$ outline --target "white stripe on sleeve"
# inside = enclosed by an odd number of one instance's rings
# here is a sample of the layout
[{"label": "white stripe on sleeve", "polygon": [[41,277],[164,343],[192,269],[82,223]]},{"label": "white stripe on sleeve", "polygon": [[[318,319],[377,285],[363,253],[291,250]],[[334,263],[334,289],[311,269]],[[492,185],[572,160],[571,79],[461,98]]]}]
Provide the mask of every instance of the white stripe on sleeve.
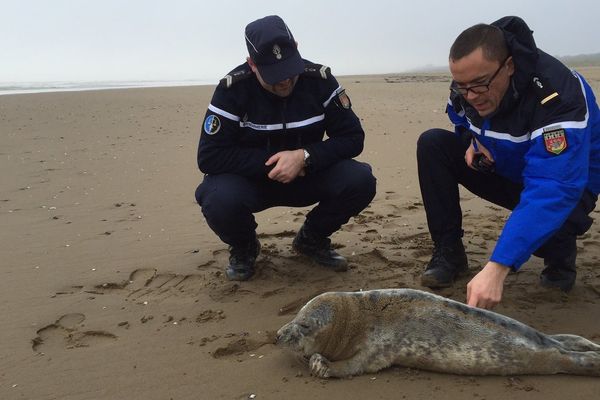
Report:
[{"label": "white stripe on sleeve", "polygon": [[237,116],[219,108],[214,106],[211,104],[209,104],[208,109],[213,112],[217,114],[227,118],[233,121],[240,121],[241,118]]}]

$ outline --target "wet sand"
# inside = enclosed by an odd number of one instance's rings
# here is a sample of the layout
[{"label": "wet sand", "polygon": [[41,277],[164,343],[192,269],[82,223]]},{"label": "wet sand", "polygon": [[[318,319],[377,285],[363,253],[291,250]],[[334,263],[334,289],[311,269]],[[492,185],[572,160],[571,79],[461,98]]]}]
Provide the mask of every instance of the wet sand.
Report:
[{"label": "wet sand", "polygon": [[[308,209],[274,208],[256,215],[263,249],[257,263],[258,274],[249,282],[228,282],[223,275],[228,250],[208,228],[194,199],[194,190],[202,177],[196,166],[196,148],[204,114],[214,87],[155,88],[0,96],[0,167],[3,172],[0,201],[2,267],[0,271],[0,313],[3,321],[0,333],[0,399],[247,399],[253,393],[256,399],[397,399],[592,399],[600,393],[600,379],[574,376],[466,377],[393,367],[377,374],[339,380],[317,380],[290,354],[274,345],[274,334],[310,297],[325,291],[405,287],[422,289],[418,279],[432,252],[416,175],[415,143],[420,133],[431,127],[450,127],[444,111],[450,78],[444,75],[384,75],[340,78],[367,133],[365,150],[359,159],[370,163],[378,180],[378,193],[373,203],[332,238],[339,252],[348,258],[352,267],[345,274],[327,271],[294,254],[290,244]],[[578,281],[569,296],[537,285],[543,262],[533,257],[519,273],[508,276],[503,303],[495,310],[548,333],[573,333],[600,342],[600,225],[598,221],[579,241]],[[472,275],[487,261],[508,212],[462,191],[465,241]],[[464,302],[467,277],[453,287],[436,293]],[[579,69],[600,94],[600,68]]]}]

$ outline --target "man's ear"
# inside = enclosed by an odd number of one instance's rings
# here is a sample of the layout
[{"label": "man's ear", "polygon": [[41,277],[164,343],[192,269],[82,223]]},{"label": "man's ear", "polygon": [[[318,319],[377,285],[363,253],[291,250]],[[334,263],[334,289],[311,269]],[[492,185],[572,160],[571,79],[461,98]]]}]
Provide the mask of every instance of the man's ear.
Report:
[{"label": "man's ear", "polygon": [[513,75],[515,70],[515,66],[513,61],[513,57],[511,55],[506,62],[507,68],[508,68],[509,76],[511,76]]},{"label": "man's ear", "polygon": [[257,69],[256,65],[252,59],[250,58],[252,57],[247,57],[246,59],[251,69],[255,74],[257,70]]}]

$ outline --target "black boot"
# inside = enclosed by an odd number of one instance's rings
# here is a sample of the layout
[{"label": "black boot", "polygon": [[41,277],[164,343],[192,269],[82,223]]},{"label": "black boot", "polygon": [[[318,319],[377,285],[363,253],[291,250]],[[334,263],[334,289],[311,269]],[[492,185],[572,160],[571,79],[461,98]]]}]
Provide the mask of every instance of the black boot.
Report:
[{"label": "black boot", "polygon": [[558,288],[564,292],[569,292],[574,285],[576,277],[576,257],[577,253],[576,248],[570,251],[566,256],[558,258],[548,259],[544,259],[544,263],[545,267],[542,271],[540,277],[540,284],[545,287],[552,288]]},{"label": "black boot", "polygon": [[439,288],[450,287],[456,278],[468,271],[468,262],[464,247],[461,240],[457,240],[450,244],[436,245],[435,244],[432,257],[421,277],[421,285],[431,288]]},{"label": "black boot", "polygon": [[229,280],[240,281],[245,281],[249,279],[254,275],[255,271],[254,264],[260,252],[260,243],[256,237],[250,243],[240,246],[230,246],[229,251],[230,251],[229,264],[226,269],[226,275]]},{"label": "black boot", "polygon": [[348,269],[347,260],[336,252],[331,247],[331,240],[327,237],[320,236],[312,232],[303,225],[300,229],[295,238],[292,245],[296,251],[308,257],[312,260],[335,271],[345,271]]}]

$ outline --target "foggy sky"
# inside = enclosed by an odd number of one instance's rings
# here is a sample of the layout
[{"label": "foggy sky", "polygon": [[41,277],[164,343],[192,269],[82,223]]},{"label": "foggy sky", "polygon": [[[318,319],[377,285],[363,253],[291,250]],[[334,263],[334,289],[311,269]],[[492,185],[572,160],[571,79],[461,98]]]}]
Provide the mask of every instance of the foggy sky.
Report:
[{"label": "foggy sky", "polygon": [[285,20],[299,44],[303,58],[330,66],[336,75],[400,72],[427,65],[446,66],[448,50],[455,37],[464,29],[479,22],[489,23],[505,15],[518,15],[528,23],[540,48],[553,55],[571,55],[600,52],[600,31],[597,20],[600,14],[600,2],[596,0],[554,1],[537,2],[522,0],[453,2],[440,0],[400,1],[356,1],[298,0],[216,1],[96,0],[10,1],[0,0],[3,20],[0,26],[0,82],[48,81],[155,80],[207,79],[215,81],[244,61],[247,54],[243,33],[246,24],[265,15],[278,14]]}]

